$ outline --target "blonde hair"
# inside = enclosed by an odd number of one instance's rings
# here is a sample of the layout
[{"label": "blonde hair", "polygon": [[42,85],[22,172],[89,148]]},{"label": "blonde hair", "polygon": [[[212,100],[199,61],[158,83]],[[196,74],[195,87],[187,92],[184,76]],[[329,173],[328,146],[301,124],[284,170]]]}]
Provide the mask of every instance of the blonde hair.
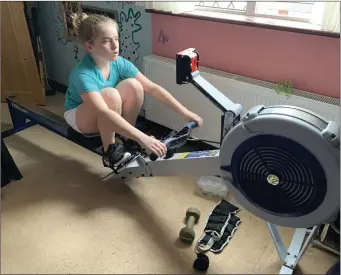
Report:
[{"label": "blonde hair", "polygon": [[97,14],[91,14],[89,15],[85,13],[75,13],[71,15],[72,24],[77,37],[82,43],[87,42],[93,42],[93,40],[97,37],[98,33],[98,29],[97,28],[98,24],[105,22],[111,22],[115,24],[118,32],[119,32],[119,30],[117,22],[113,19],[109,17],[103,15]]}]

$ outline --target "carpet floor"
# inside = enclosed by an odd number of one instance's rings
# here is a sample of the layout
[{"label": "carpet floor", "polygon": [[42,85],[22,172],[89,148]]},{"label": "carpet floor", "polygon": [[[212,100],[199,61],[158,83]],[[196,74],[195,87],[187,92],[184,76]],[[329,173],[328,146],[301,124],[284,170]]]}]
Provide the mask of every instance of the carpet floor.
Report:
[{"label": "carpet floor", "polygon": [[[152,273],[196,274],[192,266],[195,259],[194,245],[185,245],[178,240],[179,231],[184,225],[183,220],[187,207],[199,207],[202,216],[194,229],[196,233],[196,242],[202,234],[206,219],[219,200],[201,196],[196,191],[194,177],[166,177],[144,178],[103,182],[101,178],[111,171],[103,167],[100,157],[39,126],[34,126],[4,140],[23,176],[20,181],[14,181],[2,188],[1,215],[1,274],[16,274],[53,274]],[[238,214],[242,222],[231,241],[220,254],[207,253],[210,259],[210,266],[207,273],[214,274],[246,273],[251,274],[274,274],[279,272],[281,264],[265,222],[256,217],[242,208]],[[315,247],[310,247],[301,260],[295,274],[324,274],[340,257]],[[63,94],[49,97],[46,108],[62,115]],[[293,235],[293,229],[279,227],[284,243],[288,245]],[[2,104],[2,124],[7,125],[11,123],[6,105]],[[228,200],[240,207],[230,194]]]}]

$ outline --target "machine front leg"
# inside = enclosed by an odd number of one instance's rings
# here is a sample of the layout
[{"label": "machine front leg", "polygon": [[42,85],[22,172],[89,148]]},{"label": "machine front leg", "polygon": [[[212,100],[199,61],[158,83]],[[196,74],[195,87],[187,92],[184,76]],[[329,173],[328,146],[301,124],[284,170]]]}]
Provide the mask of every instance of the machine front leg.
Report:
[{"label": "machine front leg", "polygon": [[298,228],[296,229],[293,237],[288,249],[286,249],[283,243],[279,233],[276,225],[267,222],[267,225],[273,240],[278,253],[280,259],[282,263],[282,266],[279,274],[292,274],[297,265],[298,265],[299,261],[311,244],[316,235],[317,235],[319,226],[314,226],[311,230],[304,228]]}]

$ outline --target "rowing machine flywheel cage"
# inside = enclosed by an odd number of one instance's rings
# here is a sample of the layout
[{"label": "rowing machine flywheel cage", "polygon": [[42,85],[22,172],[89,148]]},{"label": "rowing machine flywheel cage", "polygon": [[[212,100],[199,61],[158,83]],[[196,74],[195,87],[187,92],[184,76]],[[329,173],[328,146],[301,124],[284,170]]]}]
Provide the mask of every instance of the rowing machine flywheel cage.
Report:
[{"label": "rowing machine flywheel cage", "polygon": [[241,120],[224,138],[220,149],[220,158],[222,177],[226,180],[229,191],[245,209],[266,221],[277,225],[298,228],[305,228],[320,224],[329,223],[337,218],[340,208],[340,158],[339,127],[337,123],[328,121],[313,112],[302,108],[291,106],[256,106],[243,116]]}]

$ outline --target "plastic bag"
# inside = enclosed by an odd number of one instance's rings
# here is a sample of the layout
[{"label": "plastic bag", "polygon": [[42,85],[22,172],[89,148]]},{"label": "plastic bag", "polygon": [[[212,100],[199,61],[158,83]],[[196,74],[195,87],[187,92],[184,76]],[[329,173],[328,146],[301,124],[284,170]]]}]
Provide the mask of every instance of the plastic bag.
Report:
[{"label": "plastic bag", "polygon": [[206,196],[212,197],[212,196],[216,197],[224,198],[227,196],[228,190],[226,182],[221,178],[220,177],[212,176],[201,176],[196,182],[196,191],[200,194]]}]

